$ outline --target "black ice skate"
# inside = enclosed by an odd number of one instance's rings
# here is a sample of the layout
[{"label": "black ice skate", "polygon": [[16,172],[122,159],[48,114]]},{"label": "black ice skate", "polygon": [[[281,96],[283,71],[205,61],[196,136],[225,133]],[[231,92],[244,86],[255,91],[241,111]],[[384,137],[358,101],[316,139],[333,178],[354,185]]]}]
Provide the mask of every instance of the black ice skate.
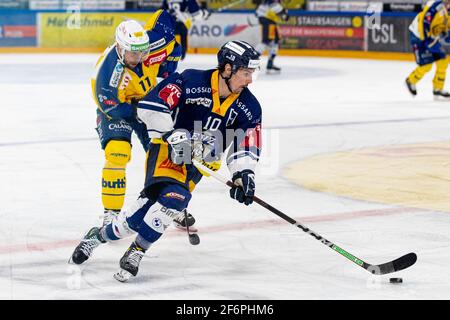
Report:
[{"label": "black ice skate", "polygon": [[411,94],[411,95],[416,96],[417,94],[417,90],[415,85],[408,81],[410,80],[406,79],[405,82],[407,88]]},{"label": "black ice skate", "polygon": [[443,100],[448,101],[450,98],[450,93],[446,91],[440,90],[433,90],[433,94],[434,100],[438,100],[436,101]]},{"label": "black ice skate", "polygon": [[274,65],[272,60],[269,60],[266,67],[266,73],[270,74],[279,73],[281,72],[281,68],[278,67]]},{"label": "black ice skate", "polygon": [[187,219],[186,219],[184,214],[181,215],[174,219],[173,223],[176,228],[181,230],[186,231],[187,224],[189,227],[191,232],[197,232],[197,229],[194,227],[193,226],[195,222],[195,218],[189,213],[187,213]]},{"label": "black ice skate", "polygon": [[120,271],[113,275],[115,279],[121,282],[125,282],[129,280],[132,276],[136,276],[138,272],[140,262],[145,253],[145,250],[137,245],[134,241],[127,250],[124,255],[120,260]]},{"label": "black ice skate", "polygon": [[100,228],[94,227],[84,236],[79,245],[75,249],[68,263],[81,264],[87,260],[88,260],[92,253],[95,248],[101,244],[106,242],[102,237],[100,233]]}]

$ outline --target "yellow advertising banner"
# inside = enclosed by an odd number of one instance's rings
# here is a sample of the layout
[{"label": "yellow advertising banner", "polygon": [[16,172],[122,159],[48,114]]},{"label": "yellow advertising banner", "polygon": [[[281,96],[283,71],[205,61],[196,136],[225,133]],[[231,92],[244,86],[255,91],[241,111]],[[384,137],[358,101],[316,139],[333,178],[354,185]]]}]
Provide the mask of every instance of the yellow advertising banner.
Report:
[{"label": "yellow advertising banner", "polygon": [[[263,1],[253,0],[207,0],[208,8],[212,10],[225,9],[235,10],[242,9],[246,9],[248,10],[255,9],[258,3]],[[290,9],[304,9],[305,0],[284,0],[280,2],[285,8]]]},{"label": "yellow advertising banner", "polygon": [[46,48],[105,48],[114,42],[115,29],[122,21],[131,19],[136,20],[144,25],[147,21],[152,13],[151,12],[143,13],[134,13],[125,12],[121,13],[39,13],[39,46]]}]

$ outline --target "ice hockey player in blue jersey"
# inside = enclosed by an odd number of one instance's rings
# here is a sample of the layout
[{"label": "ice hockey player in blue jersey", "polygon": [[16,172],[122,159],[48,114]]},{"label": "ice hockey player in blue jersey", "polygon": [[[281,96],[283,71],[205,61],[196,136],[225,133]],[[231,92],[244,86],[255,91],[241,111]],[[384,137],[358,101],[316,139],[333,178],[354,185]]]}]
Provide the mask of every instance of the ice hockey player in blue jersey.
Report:
[{"label": "ice hockey player in blue jersey", "polygon": [[206,9],[201,7],[197,1],[198,0],[163,0],[162,8],[170,13],[175,21],[175,32],[178,44],[181,44],[182,52],[182,60],[185,58],[188,47],[188,33],[192,25],[192,23],[196,21],[206,20],[210,17],[210,12]]},{"label": "ice hockey player in blue jersey", "polygon": [[189,203],[192,191],[203,175],[192,163],[192,157],[207,164],[211,168],[217,169],[217,164],[226,153],[226,162],[235,185],[230,191],[230,197],[246,205],[252,204],[255,190],[255,167],[259,159],[261,143],[260,136],[262,113],[259,102],[247,87],[252,81],[253,74],[260,64],[260,55],[252,46],[243,41],[230,41],[223,45],[218,53],[218,68],[204,71],[189,69],[180,74],[175,73],[163,81],[142,100],[138,103],[138,115],[148,127],[161,132],[161,138],[152,138],[147,157],[147,169],[144,189],[135,203],[115,217],[111,223],[101,228],[92,227],[72,254],[71,261],[79,265],[89,258],[96,247],[103,243],[120,239],[137,233],[136,238],[120,260],[120,271],[113,276],[120,281],[126,281],[137,274],[141,260],[145,253],[162,235],[173,219],[182,215]]},{"label": "ice hockey player in blue jersey", "polygon": [[280,0],[253,0],[258,5],[255,13],[258,18],[261,28],[262,38],[262,42],[255,47],[261,55],[268,47],[269,52],[269,56],[266,68],[267,73],[279,73],[282,69],[274,65],[274,60],[278,52],[280,37],[280,33],[278,23],[283,20],[286,21],[289,19],[288,10],[281,5]]}]

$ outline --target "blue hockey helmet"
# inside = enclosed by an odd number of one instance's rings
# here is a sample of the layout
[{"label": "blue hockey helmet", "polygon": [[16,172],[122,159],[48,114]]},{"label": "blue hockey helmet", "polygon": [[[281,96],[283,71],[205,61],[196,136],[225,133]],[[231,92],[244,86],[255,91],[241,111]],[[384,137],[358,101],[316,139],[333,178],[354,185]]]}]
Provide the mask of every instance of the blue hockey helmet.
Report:
[{"label": "blue hockey helmet", "polygon": [[232,74],[239,70],[239,68],[244,68],[255,69],[259,68],[261,60],[260,59],[260,53],[255,50],[251,45],[244,41],[238,41],[234,40],[226,43],[221,47],[217,55],[219,69],[223,69],[226,63],[232,65]]}]

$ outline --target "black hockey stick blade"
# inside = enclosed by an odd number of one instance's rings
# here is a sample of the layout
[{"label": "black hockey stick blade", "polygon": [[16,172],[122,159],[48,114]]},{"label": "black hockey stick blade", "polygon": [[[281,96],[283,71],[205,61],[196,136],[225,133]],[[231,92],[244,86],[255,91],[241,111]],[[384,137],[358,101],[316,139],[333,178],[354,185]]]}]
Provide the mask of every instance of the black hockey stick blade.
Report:
[{"label": "black hockey stick blade", "polygon": [[390,262],[379,265],[369,265],[365,266],[365,270],[366,269],[373,274],[382,275],[391,273],[406,269],[414,264],[417,260],[417,255],[414,253],[410,253]]}]

